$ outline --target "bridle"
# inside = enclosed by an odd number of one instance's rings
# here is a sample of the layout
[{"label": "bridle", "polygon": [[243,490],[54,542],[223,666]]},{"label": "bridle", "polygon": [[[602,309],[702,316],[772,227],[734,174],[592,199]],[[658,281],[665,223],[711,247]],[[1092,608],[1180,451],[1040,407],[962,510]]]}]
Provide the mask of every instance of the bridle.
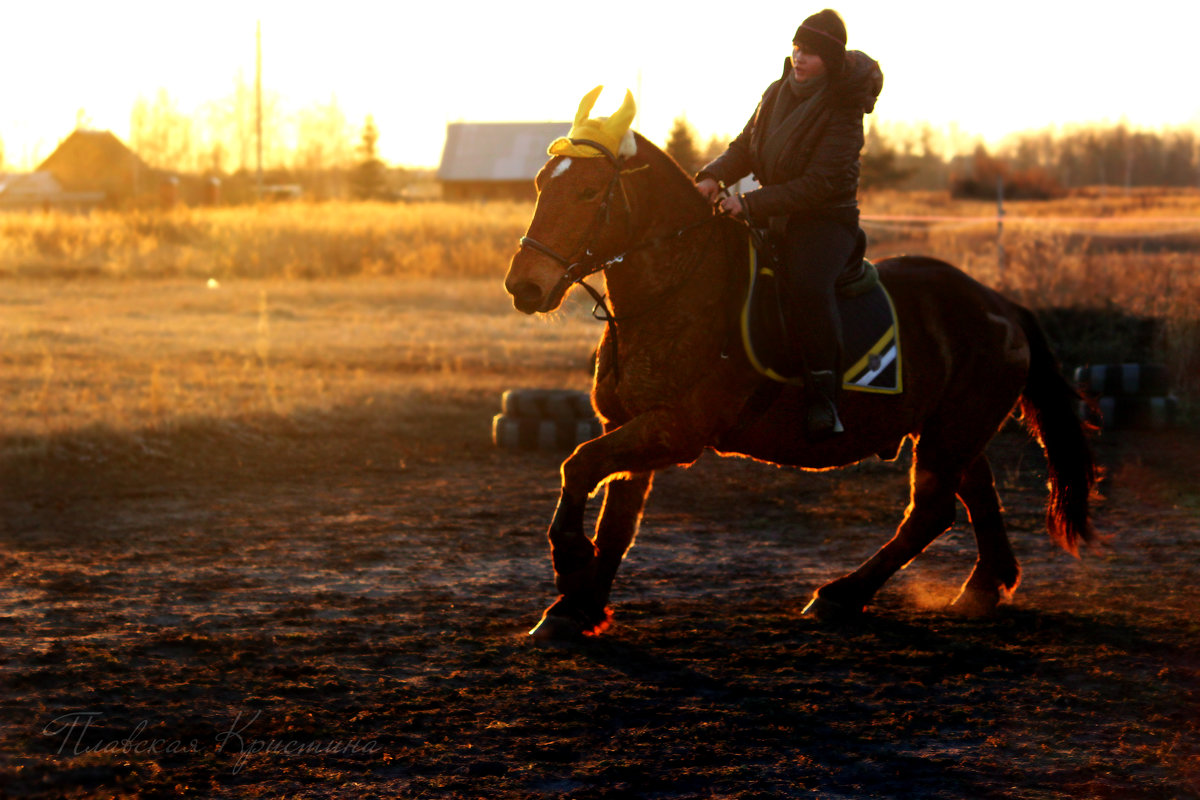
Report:
[{"label": "bridle", "polygon": [[522,236],[519,242],[521,248],[527,247],[548,256],[565,269],[551,295],[565,292],[571,285],[578,284],[584,287],[597,303],[593,314],[608,323],[614,319],[604,296],[584,280],[589,277],[622,260],[625,253],[610,259],[597,258],[590,247],[602,220],[605,226],[611,221],[611,208],[615,193],[619,188],[621,198],[625,205],[628,233],[632,233],[632,207],[622,179],[624,160],[600,143],[585,139],[568,139],[572,145],[592,147],[602,154],[613,167],[613,175],[609,182],[603,198],[579,245],[570,257],[564,256],[545,244],[529,236]]},{"label": "bridle", "polygon": [[[627,239],[632,238],[633,210],[622,176],[633,171],[624,169],[624,158],[616,155],[601,143],[585,139],[568,139],[572,145],[592,147],[602,154],[613,167],[613,175],[608,184],[604,197],[572,256],[564,256],[545,244],[528,236],[521,237],[519,244],[544,254],[559,264],[564,271],[551,295],[563,293],[573,285],[581,285],[595,301],[593,316],[611,325],[618,321],[608,305],[606,296],[586,282],[587,278],[621,262],[632,253],[658,245],[664,241],[678,237],[713,221],[717,216],[711,215],[666,235],[650,238],[634,244],[618,254],[607,258],[598,257],[592,250],[592,242],[602,221],[606,226],[611,220],[611,207],[618,188],[626,210]],[[644,169],[647,165],[636,169]]]}]

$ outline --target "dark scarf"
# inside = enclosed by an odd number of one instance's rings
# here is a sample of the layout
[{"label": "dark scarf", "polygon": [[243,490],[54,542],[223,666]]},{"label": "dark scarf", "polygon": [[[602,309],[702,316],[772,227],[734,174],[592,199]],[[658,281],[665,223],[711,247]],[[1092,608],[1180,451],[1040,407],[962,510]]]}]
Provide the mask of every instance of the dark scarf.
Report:
[{"label": "dark scarf", "polygon": [[828,83],[828,75],[824,74],[806,81],[798,81],[790,71],[777,92],[762,147],[762,163],[769,176],[781,156],[788,142],[804,129],[825,96]]}]

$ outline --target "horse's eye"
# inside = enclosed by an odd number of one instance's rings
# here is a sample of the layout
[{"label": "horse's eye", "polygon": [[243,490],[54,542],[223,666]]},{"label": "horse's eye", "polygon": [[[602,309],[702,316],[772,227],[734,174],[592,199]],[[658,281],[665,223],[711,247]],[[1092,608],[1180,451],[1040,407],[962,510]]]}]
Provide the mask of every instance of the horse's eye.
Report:
[{"label": "horse's eye", "polygon": [[599,190],[595,188],[587,188],[580,191],[579,195],[579,199],[585,201],[591,201],[597,198],[599,194]]}]

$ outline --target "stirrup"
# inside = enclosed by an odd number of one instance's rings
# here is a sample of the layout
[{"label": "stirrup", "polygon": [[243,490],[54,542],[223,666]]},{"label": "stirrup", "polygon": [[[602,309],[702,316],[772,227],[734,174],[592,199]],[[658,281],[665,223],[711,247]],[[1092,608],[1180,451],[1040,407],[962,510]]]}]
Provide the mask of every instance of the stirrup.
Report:
[{"label": "stirrup", "polygon": [[809,408],[806,417],[806,438],[813,443],[824,441],[845,431],[835,406],[822,399],[817,404]]},{"label": "stirrup", "polygon": [[836,394],[836,373],[828,370],[809,373],[810,385],[806,400],[805,421],[805,433],[808,440],[815,443],[823,441],[845,431],[844,425],[840,419],[834,398]]}]

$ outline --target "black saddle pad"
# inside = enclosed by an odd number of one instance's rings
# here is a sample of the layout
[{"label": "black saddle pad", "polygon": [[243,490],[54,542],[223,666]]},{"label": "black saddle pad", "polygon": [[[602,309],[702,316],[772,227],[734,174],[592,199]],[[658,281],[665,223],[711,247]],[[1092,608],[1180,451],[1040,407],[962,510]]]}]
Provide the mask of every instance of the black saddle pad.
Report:
[{"label": "black saddle pad", "polygon": [[[848,390],[893,394],[903,391],[898,323],[891,299],[870,263],[864,259],[860,276],[843,290],[839,281],[838,303],[842,324],[844,362],[850,366],[843,373],[843,387]],[[768,258],[760,259],[758,251],[751,242],[749,287],[741,317],[742,341],[749,360],[760,373],[776,381],[792,384],[803,384],[798,356],[790,350],[793,338],[786,332],[796,324],[787,317],[788,310],[780,300],[778,278]],[[873,283],[868,276],[873,274],[877,276]]]}]

